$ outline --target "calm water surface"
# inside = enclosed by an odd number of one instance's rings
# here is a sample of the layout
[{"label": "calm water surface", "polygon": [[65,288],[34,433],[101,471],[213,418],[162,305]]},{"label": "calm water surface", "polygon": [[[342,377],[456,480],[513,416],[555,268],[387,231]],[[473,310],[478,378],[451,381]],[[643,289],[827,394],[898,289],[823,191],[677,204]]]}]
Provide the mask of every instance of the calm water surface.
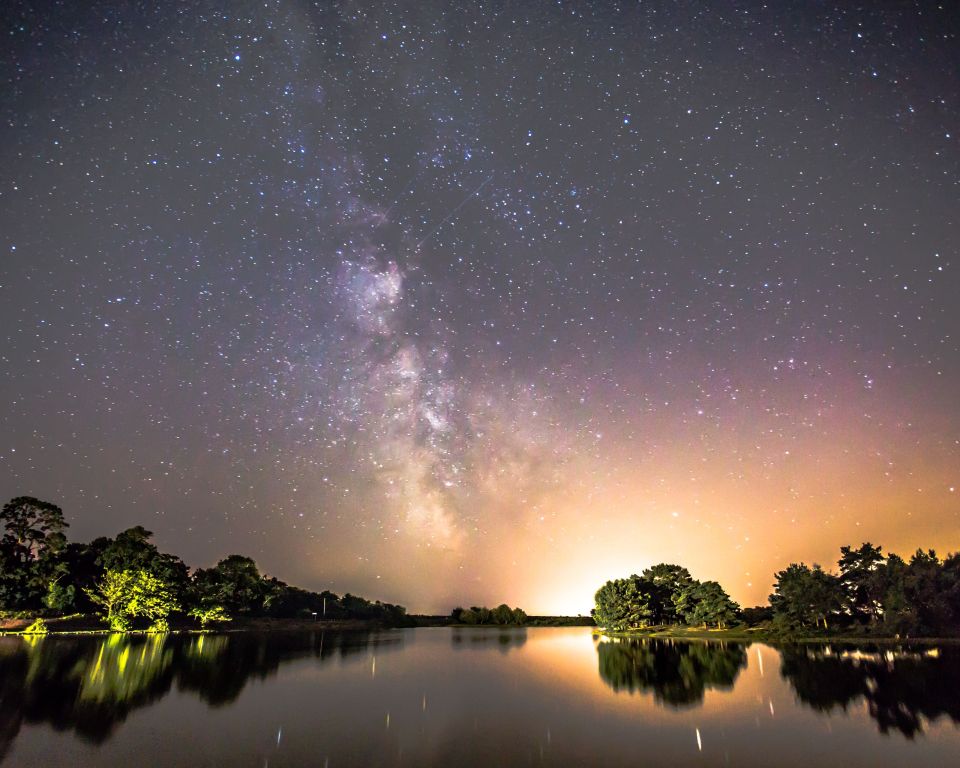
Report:
[{"label": "calm water surface", "polygon": [[439,628],[362,633],[234,634],[197,636],[21,639],[0,637],[0,762],[4,766],[328,766],[703,766],[960,766],[960,647],[888,649],[808,646],[778,649],[759,644],[597,640],[588,629],[461,629]]}]

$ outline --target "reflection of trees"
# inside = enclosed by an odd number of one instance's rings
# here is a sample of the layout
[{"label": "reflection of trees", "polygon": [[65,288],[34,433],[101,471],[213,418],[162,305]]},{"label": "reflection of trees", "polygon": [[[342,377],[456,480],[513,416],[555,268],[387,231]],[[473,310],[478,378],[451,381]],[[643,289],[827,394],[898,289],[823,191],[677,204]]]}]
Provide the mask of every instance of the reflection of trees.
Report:
[{"label": "reflection of trees", "polygon": [[399,647],[403,637],[398,632],[380,636],[362,632],[338,633],[285,633],[280,632],[189,636],[163,635],[113,635],[97,638],[48,638],[40,639],[0,638],[0,760],[19,731],[21,723],[46,723],[58,730],[71,730],[95,744],[106,740],[131,711],[164,697],[174,684],[182,691],[191,691],[213,706],[223,705],[238,697],[249,679],[269,677],[284,663],[311,658],[321,662],[335,658],[346,658],[375,648],[379,652]]},{"label": "reflection of trees", "polygon": [[451,630],[451,643],[454,650],[459,650],[465,648],[475,648],[479,646],[490,647],[494,646],[503,653],[508,653],[511,649],[523,647],[527,640],[527,632],[525,628],[502,628],[498,629],[493,627],[478,629],[464,629],[456,627]]},{"label": "reflection of trees", "polygon": [[781,675],[790,682],[800,702],[820,711],[829,712],[836,708],[845,710],[853,703],[865,701],[870,715],[884,734],[894,729],[910,739],[923,731],[923,719],[934,720],[945,714],[955,722],[960,722],[960,649],[953,647],[926,651],[876,650],[866,652],[823,647],[790,646],[782,649]]},{"label": "reflection of trees", "polygon": [[746,646],[738,643],[711,643],[677,642],[666,640],[630,638],[603,639],[597,646],[600,677],[616,691],[639,692],[652,691],[657,702],[676,707],[701,703],[707,688],[731,689],[739,672],[746,664]]}]

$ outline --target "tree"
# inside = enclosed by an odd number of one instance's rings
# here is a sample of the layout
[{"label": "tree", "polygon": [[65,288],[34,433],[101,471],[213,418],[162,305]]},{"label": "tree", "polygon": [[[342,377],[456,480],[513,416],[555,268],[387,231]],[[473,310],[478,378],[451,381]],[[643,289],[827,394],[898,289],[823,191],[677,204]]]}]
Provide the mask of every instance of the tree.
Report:
[{"label": "tree", "polygon": [[907,603],[914,607],[914,626],[909,630],[921,634],[933,635],[949,631],[953,612],[948,597],[948,586],[945,571],[934,550],[923,551],[918,549],[911,558],[905,570],[903,588]]},{"label": "tree", "polygon": [[738,612],[739,607],[727,594],[717,581],[706,581],[694,588],[694,593],[692,597],[693,608],[691,616],[691,623],[701,624],[705,627],[712,623],[721,628],[735,620]]},{"label": "tree", "polygon": [[131,627],[132,618],[145,617],[151,620],[151,631],[165,631],[169,629],[168,619],[169,613],[180,609],[170,585],[146,570],[107,570],[95,590],[88,592],[91,600],[106,610],[106,617],[112,631],[128,631]]},{"label": "tree", "polygon": [[960,553],[954,553],[947,556],[941,565],[942,583],[941,581],[942,595],[948,614],[947,620],[950,626],[955,628],[960,627]]},{"label": "tree", "polygon": [[702,583],[696,581],[692,581],[679,585],[676,592],[671,595],[671,600],[673,607],[675,620],[690,624],[698,623],[694,615],[700,598],[698,593]]},{"label": "tree", "polygon": [[64,571],[59,578],[50,584],[47,593],[43,599],[44,605],[50,609],[59,612],[65,612],[71,608],[74,604],[76,594],[74,585],[69,583],[63,584],[60,580],[68,574]]},{"label": "tree", "polygon": [[200,607],[194,607],[189,610],[189,615],[199,620],[202,629],[206,629],[211,623],[227,622],[231,620],[222,606],[213,606],[208,608]]},{"label": "tree", "polygon": [[917,623],[917,615],[916,606],[912,604],[907,595],[906,580],[908,567],[904,560],[895,554],[889,554],[884,564],[882,579],[884,586],[882,604],[883,625],[885,630],[897,634],[909,634],[915,630]]},{"label": "tree", "polygon": [[814,564],[808,580],[809,600],[809,611],[814,620],[815,627],[822,623],[824,629],[828,629],[828,619],[839,611],[841,603],[839,579],[834,575],[821,569],[820,565]]},{"label": "tree", "polygon": [[256,613],[263,609],[266,588],[255,562],[251,558],[239,555],[230,555],[217,563],[212,569],[200,569],[193,575],[192,586],[200,605],[221,605],[232,614],[247,614]]},{"label": "tree", "polygon": [[864,543],[857,550],[847,546],[841,547],[841,556],[838,562],[840,573],[840,582],[843,592],[843,605],[845,612],[856,620],[875,623],[882,614],[882,603],[886,587],[882,568],[884,557],[879,546],[875,547],[868,543]]},{"label": "tree", "polygon": [[47,547],[61,548],[65,541],[63,530],[68,526],[59,507],[51,503],[42,501],[33,497],[21,496],[12,499],[4,505],[0,514],[5,530],[4,538],[13,544],[23,563],[27,563],[35,559]]},{"label": "tree", "polygon": [[774,616],[772,607],[768,606],[756,606],[741,609],[740,614],[741,619],[747,626],[752,627],[761,625],[772,620]]},{"label": "tree", "polygon": [[477,624],[486,625],[492,623],[493,615],[492,610],[484,606],[472,606],[471,609],[475,615]]},{"label": "tree", "polygon": [[595,594],[595,607],[592,612],[594,619],[598,625],[616,631],[647,626],[653,613],[651,606],[652,592],[650,583],[635,574],[628,578],[608,581]]},{"label": "tree", "polygon": [[130,616],[141,616],[151,619],[150,631],[165,632],[169,630],[168,618],[171,613],[180,609],[169,584],[148,571],[143,570],[136,573],[132,586],[130,597],[126,609]]},{"label": "tree", "polygon": [[132,595],[135,573],[129,570],[120,571],[108,570],[95,588],[87,592],[91,600],[106,611],[105,617],[112,631],[128,631],[131,626],[131,617],[128,610],[129,603]]},{"label": "tree", "polygon": [[135,526],[119,533],[113,540],[105,539],[94,542],[99,545],[98,565],[105,570],[129,570],[150,572],[172,588],[177,595],[183,595],[189,582],[189,570],[180,558],[174,555],[160,552],[156,545],[150,541],[153,533],[141,526]]},{"label": "tree", "polygon": [[650,598],[651,621],[655,624],[669,624],[678,623],[682,616],[677,609],[677,602],[688,588],[696,583],[687,569],[678,565],[662,563],[648,568],[643,571],[643,578],[648,584],[647,590]]},{"label": "tree", "polygon": [[0,608],[15,609],[39,606],[43,597],[59,574],[59,557],[67,543],[63,531],[68,525],[64,520],[62,510],[56,505],[28,496],[20,496],[12,499],[3,506],[0,517],[3,524],[3,534],[0,538]]},{"label": "tree", "polygon": [[792,563],[785,569],[776,573],[774,591],[768,598],[774,613],[774,622],[780,627],[790,629],[804,628],[815,622],[815,613],[811,602],[812,588],[812,578],[810,568],[802,563]]}]

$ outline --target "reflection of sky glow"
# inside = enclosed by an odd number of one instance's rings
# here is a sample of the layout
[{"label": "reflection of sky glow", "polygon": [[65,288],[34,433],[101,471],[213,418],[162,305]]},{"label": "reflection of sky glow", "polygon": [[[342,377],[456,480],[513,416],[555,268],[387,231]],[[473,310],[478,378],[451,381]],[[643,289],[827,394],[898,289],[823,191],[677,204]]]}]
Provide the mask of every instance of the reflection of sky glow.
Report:
[{"label": "reflection of sky glow", "polygon": [[[816,646],[794,649],[791,660],[767,645],[753,644],[745,652],[735,644],[660,643],[657,665],[650,667],[650,649],[625,659],[636,667],[603,666],[598,648],[636,645],[592,636],[586,628],[462,629],[436,628],[362,635],[259,639],[243,633],[195,638],[124,639],[121,643],[86,637],[80,646],[51,639],[32,645],[15,638],[0,638],[5,686],[15,694],[8,706],[14,725],[10,765],[128,765],[131,752],[159,742],[170,765],[195,762],[199,754],[212,763],[235,764],[241,756],[283,764],[376,762],[385,756],[418,765],[448,765],[454,755],[466,765],[489,765],[494,758],[521,766],[542,755],[545,763],[635,765],[638,748],[652,764],[675,764],[699,755],[710,764],[750,765],[757,755],[777,754],[777,764],[793,768],[813,764],[859,766],[946,765],[960,747],[960,730],[946,713],[958,711],[952,697],[960,662],[953,650],[859,653],[837,646],[828,653]],[[893,714],[917,707],[917,680],[925,681],[924,711],[938,719],[921,718],[922,735],[912,740],[895,730],[883,735],[877,715],[861,703],[865,694]],[[70,674],[90,689],[84,696],[66,696],[35,711],[37,722],[18,721],[19,708],[40,694],[71,691]],[[114,717],[100,746],[75,734],[91,727],[90,713]],[[642,682],[632,693],[612,686],[613,675],[634,671]],[[85,647],[65,678],[55,665]],[[28,666],[9,662],[26,649],[37,655]],[[822,712],[805,703],[798,682],[818,705],[829,705]],[[724,660],[743,660],[743,667],[726,665]]]}]

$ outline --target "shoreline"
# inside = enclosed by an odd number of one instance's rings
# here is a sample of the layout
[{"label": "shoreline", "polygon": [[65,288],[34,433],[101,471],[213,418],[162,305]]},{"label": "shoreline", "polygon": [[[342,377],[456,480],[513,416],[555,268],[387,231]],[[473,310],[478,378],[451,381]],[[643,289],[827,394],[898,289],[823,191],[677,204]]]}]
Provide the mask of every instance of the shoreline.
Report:
[{"label": "shoreline", "polygon": [[733,642],[761,642],[768,645],[815,644],[843,643],[841,644],[922,645],[960,644],[960,637],[900,637],[885,635],[798,635],[794,636],[771,633],[765,630],[740,628],[719,630],[703,629],[688,630],[679,628],[658,628],[616,631],[607,631],[597,627],[593,634],[597,636],[616,638]]},{"label": "shoreline", "polygon": [[171,622],[171,628],[166,632],[154,632],[146,628],[121,631],[115,631],[103,626],[99,620],[86,618],[81,620],[70,619],[70,627],[57,628],[58,619],[47,619],[48,631],[44,633],[27,633],[23,631],[30,623],[23,621],[24,627],[5,627],[0,630],[0,637],[15,636],[27,638],[57,636],[125,635],[203,634],[221,633],[288,631],[304,632],[311,631],[354,631],[398,628],[374,621],[351,619],[319,621],[295,619],[242,619],[225,622],[213,627],[203,628],[189,625],[185,622]]},{"label": "shoreline", "polygon": [[312,619],[249,617],[240,617],[203,629],[190,620],[177,618],[171,620],[168,632],[153,632],[144,627],[123,631],[115,631],[108,628],[103,620],[95,616],[79,614],[65,617],[44,618],[48,629],[47,633],[27,633],[23,632],[32,622],[35,617],[0,620],[0,636],[41,637],[55,635],[129,635],[184,634],[326,630],[339,631],[381,630],[425,627],[492,628],[587,626],[597,629],[593,624],[582,624],[584,617],[567,617],[545,616],[531,617],[527,623],[506,625],[488,624],[459,624],[452,622],[449,616],[421,615],[409,615],[405,624],[388,624],[372,619]]},{"label": "shoreline", "polygon": [[99,617],[87,615],[74,616],[46,619],[47,633],[24,633],[31,621],[27,619],[10,619],[0,622],[0,637],[16,636],[30,638],[51,636],[142,635],[185,634],[338,631],[367,631],[429,627],[447,627],[455,629],[474,629],[561,628],[574,626],[589,627],[595,637],[713,642],[759,642],[774,646],[797,644],[922,645],[960,644],[960,637],[901,637],[886,635],[839,634],[835,635],[808,634],[788,635],[771,632],[767,629],[739,627],[723,629],[707,629],[676,626],[663,626],[615,631],[584,623],[582,617],[532,617],[528,623],[503,625],[453,623],[447,616],[411,615],[408,623],[395,625],[364,619],[333,619],[327,620],[251,617],[242,617],[203,629],[188,620],[173,620],[168,632],[154,632],[145,627],[119,632],[107,628]]}]

